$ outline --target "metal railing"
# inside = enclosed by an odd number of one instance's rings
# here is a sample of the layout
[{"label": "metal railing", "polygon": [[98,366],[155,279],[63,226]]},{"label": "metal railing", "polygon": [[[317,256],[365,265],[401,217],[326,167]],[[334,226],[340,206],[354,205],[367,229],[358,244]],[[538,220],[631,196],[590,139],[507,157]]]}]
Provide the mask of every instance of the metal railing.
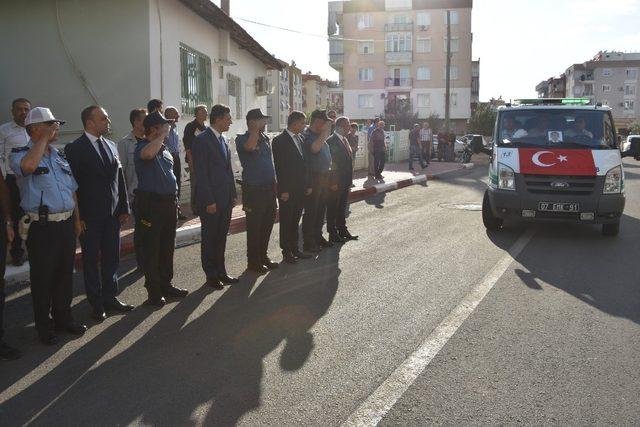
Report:
[{"label": "metal railing", "polygon": [[407,23],[391,23],[385,24],[384,28],[386,32],[412,31],[413,31],[413,24],[414,23],[411,22]]},{"label": "metal railing", "polygon": [[413,62],[413,55],[412,57],[413,52],[409,50],[407,51],[387,51],[385,54],[386,64],[409,64]]},{"label": "metal railing", "polygon": [[411,78],[385,78],[385,87],[389,88],[392,87],[411,87],[412,85],[413,79]]}]

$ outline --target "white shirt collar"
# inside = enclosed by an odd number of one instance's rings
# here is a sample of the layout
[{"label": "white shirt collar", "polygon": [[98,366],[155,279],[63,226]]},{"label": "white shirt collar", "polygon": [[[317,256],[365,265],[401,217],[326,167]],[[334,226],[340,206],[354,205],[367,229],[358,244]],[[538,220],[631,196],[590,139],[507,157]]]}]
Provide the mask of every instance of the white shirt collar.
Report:
[{"label": "white shirt collar", "polygon": [[220,140],[220,137],[223,135],[221,134],[216,130],[212,127],[211,128],[211,129],[218,140]]},{"label": "white shirt collar", "polygon": [[84,133],[93,145],[96,141],[100,138],[91,134],[86,131]]},{"label": "white shirt collar", "polygon": [[288,129],[285,129],[289,135],[290,135],[292,139],[296,140],[297,134],[295,134],[292,132],[287,128]]}]

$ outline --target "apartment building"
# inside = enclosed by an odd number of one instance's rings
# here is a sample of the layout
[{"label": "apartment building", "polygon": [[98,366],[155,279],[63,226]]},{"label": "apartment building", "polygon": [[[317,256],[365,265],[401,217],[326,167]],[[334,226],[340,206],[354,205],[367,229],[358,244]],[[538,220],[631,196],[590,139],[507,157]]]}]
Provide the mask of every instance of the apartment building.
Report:
[{"label": "apartment building", "polygon": [[[352,0],[329,2],[329,20],[328,31],[331,36],[329,60],[330,65],[339,72],[343,93],[345,114],[359,120],[391,114],[401,105],[410,106],[412,112],[417,113],[419,118],[425,118],[434,113],[445,117],[445,105],[447,34],[447,12],[449,12],[451,28],[450,113],[453,128],[463,130],[471,114],[472,90],[472,45],[471,22],[472,0]],[[477,73],[479,90],[479,63]]]},{"label": "apartment building", "polygon": [[302,77],[302,73],[301,69],[297,67],[295,61],[293,61],[289,67],[289,71],[290,95],[290,103],[292,110],[303,111],[303,105],[302,90],[303,86]]},{"label": "apartment building", "polygon": [[316,75],[309,72],[302,75],[302,81],[303,85],[302,92],[302,103],[303,111],[309,113],[316,109],[326,109],[329,104],[329,88],[330,82]]},{"label": "apartment building", "polygon": [[267,113],[270,117],[268,120],[268,129],[274,131],[283,130],[286,126],[288,114],[291,110],[291,98],[290,93],[291,89],[289,64],[279,59],[277,61],[282,66],[281,70],[271,70],[267,72],[269,84],[270,93],[267,98]]},{"label": "apartment building", "polygon": [[640,109],[637,98],[640,73],[640,53],[600,52],[590,61],[580,64],[574,64],[565,71],[566,81],[566,97],[586,97],[591,99],[595,102],[610,106],[618,128],[626,128],[634,121],[640,119]]},{"label": "apartment building", "polygon": [[560,77],[552,77],[539,83],[535,88],[539,98],[564,98],[566,95],[566,77],[563,73]]}]

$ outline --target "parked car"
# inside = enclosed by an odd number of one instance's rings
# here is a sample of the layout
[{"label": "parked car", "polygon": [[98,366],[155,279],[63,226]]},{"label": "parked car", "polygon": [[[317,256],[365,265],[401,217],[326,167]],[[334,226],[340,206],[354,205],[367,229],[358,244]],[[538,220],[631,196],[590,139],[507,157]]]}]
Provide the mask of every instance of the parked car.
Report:
[{"label": "parked car", "polygon": [[[464,147],[465,141],[461,138],[465,138],[463,137],[459,137],[458,139],[457,137],[454,146],[454,152],[456,157],[457,157],[464,151]],[[437,151],[438,141],[437,136],[434,136],[432,142],[432,153],[431,157],[432,159],[437,157]]]},{"label": "parked car", "polygon": [[622,152],[628,151],[631,147],[631,144],[632,140],[636,140],[640,142],[640,135],[629,135],[624,143],[622,144],[621,149]]}]

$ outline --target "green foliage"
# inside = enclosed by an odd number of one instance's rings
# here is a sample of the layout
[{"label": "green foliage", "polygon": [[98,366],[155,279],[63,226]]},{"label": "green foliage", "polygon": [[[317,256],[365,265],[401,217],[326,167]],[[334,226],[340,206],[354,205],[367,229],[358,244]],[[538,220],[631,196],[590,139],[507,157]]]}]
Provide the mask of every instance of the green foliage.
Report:
[{"label": "green foliage", "polygon": [[440,118],[439,114],[435,113],[431,113],[426,119],[426,122],[428,122],[431,129],[434,134],[438,132],[443,124],[444,120]]},{"label": "green foliage", "polygon": [[484,135],[489,136],[493,134],[496,117],[496,113],[489,104],[479,104],[469,122],[469,132],[475,134]]},{"label": "green foliage", "polygon": [[640,134],[640,120],[635,120],[630,126],[629,130],[631,135],[636,135]]}]

